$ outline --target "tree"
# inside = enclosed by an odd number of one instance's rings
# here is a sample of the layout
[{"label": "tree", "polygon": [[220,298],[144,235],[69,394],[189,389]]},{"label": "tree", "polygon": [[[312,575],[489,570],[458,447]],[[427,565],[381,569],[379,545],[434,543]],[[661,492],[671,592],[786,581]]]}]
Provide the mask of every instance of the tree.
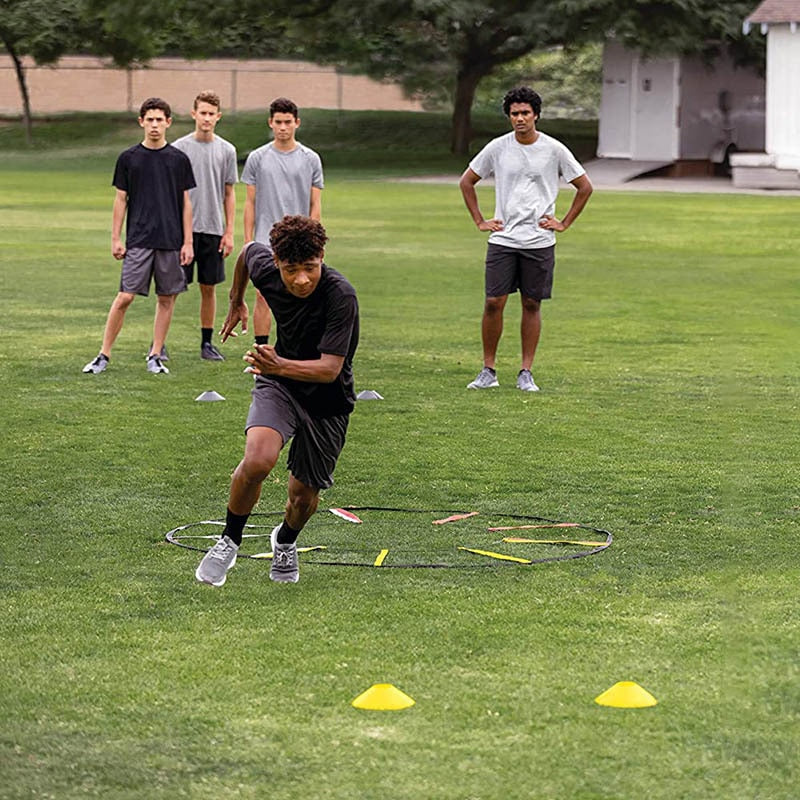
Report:
[{"label": "tree", "polygon": [[557,1],[496,0],[492,3],[475,0],[337,0],[324,17],[309,20],[306,30],[310,35],[307,57],[363,71],[375,78],[397,80],[410,93],[445,88],[453,103],[451,150],[462,155],[467,153],[471,136],[471,110],[476,89],[481,79],[493,72],[497,66],[514,60],[538,47],[560,43],[563,39],[564,26],[559,17]]},{"label": "tree", "polygon": [[23,61],[24,56],[30,56],[39,64],[52,64],[64,53],[77,46],[76,32],[81,26],[80,0],[0,0],[0,40],[13,62],[22,100],[24,127],[28,144],[32,143],[31,105]]}]

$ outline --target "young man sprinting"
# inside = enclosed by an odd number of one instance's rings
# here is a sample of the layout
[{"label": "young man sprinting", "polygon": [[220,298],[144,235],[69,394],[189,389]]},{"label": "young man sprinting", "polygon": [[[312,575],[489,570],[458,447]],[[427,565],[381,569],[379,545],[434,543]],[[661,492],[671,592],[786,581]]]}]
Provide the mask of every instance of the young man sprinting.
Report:
[{"label": "young man sprinting", "polygon": [[238,554],[247,520],[260,496],[262,484],[275,466],[282,448],[291,440],[288,458],[288,497],[284,519],[271,533],[272,560],[269,578],[279,582],[298,582],[299,576],[296,541],[300,532],[317,509],[319,491],[332,486],[334,469],[345,442],[349,418],[355,404],[352,363],[359,339],[359,313],[355,290],[343,276],[323,262],[326,233],[321,223],[304,216],[286,216],[271,229],[270,249],[256,241],[245,245],[236,263],[230,295],[230,307],[220,334],[225,342],[240,321],[245,329],[249,313],[244,298],[248,277],[270,305],[279,332],[274,346],[256,344],[244,357],[257,376],[247,419],[244,457],[233,473],[224,530],[216,544],[207,552],[194,573],[198,581],[221,587]]},{"label": "young man sprinting", "polygon": [[[555,259],[555,233],[567,230],[582,211],[592,193],[592,186],[583,168],[564,144],[535,128],[541,112],[541,97],[529,87],[519,87],[508,92],[503,99],[503,110],[512,125],[512,132],[491,141],[472,160],[460,179],[460,187],[466,206],[479,231],[490,231],[485,264],[485,302],[482,322],[483,368],[467,388],[484,389],[499,386],[495,369],[497,349],[503,328],[503,313],[509,294],[520,291],[522,306],[521,333],[521,367],[517,376],[517,388],[524,391],[539,391],[531,372],[541,329],[541,301],[551,297]],[[495,214],[487,221],[480,210],[475,187],[479,180],[494,175],[495,179]],[[554,212],[561,177],[577,189],[570,206],[562,220],[555,219]]]},{"label": "young man sprinting", "polygon": [[221,117],[220,98],[214,91],[203,91],[197,95],[193,102],[192,116],[195,122],[195,131],[174,141],[174,146],[189,156],[197,184],[190,192],[193,212],[193,238],[194,260],[184,267],[187,283],[193,283],[195,262],[201,298],[200,309],[200,323],[201,333],[200,356],[206,360],[225,360],[212,341],[216,311],[216,285],[225,282],[225,259],[232,252],[234,243],[235,199],[234,185],[238,181],[236,148],[214,132]]}]

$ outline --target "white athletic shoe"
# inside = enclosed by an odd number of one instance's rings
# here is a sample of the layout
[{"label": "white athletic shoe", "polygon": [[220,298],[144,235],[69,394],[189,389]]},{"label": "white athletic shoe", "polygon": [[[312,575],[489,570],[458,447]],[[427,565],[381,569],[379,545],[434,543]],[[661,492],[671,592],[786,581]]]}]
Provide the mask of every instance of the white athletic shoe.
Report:
[{"label": "white athletic shoe", "polygon": [[219,538],[213,547],[207,551],[197,568],[195,575],[197,580],[217,587],[224,585],[228,571],[235,565],[239,547],[226,535]]},{"label": "white athletic shoe", "polygon": [[499,383],[497,379],[495,370],[487,367],[483,367],[476,378],[472,382],[467,385],[467,389],[482,389],[498,387]]},{"label": "white athletic shoe", "polygon": [[271,547],[273,556],[270,571],[270,580],[277,582],[287,582],[296,583],[299,579],[299,569],[296,543],[286,544],[277,543],[277,534],[281,526],[279,523],[271,532]]},{"label": "white athletic shoe", "polygon": [[517,388],[523,391],[531,392],[535,392],[539,391],[539,387],[535,383],[529,370],[520,370],[517,379]]},{"label": "white athletic shoe", "polygon": [[147,371],[154,374],[168,374],[169,370],[162,362],[161,358],[157,355],[153,354],[147,358]]},{"label": "white athletic shoe", "polygon": [[106,370],[109,360],[104,354],[100,353],[97,357],[90,362],[83,368],[82,372],[85,373],[98,374]]}]

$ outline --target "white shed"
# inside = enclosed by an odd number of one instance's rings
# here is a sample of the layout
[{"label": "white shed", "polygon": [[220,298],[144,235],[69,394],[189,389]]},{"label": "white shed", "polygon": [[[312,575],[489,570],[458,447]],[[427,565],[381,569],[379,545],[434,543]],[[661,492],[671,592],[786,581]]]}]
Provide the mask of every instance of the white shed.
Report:
[{"label": "white shed", "polygon": [[765,147],[752,149],[757,152],[737,154],[732,160],[734,185],[750,188],[800,188],[800,94],[797,85],[800,70],[800,0],[765,0],[744,22],[743,28],[746,34],[754,27],[760,28],[761,33],[767,35],[766,104],[766,124]]},{"label": "white shed", "polygon": [[721,57],[711,66],[694,57],[648,57],[609,38],[604,45],[602,93],[598,137],[598,157],[644,162],[642,171],[668,165],[672,175],[712,174],[717,164],[726,169],[729,154],[738,150],[761,149],[764,141],[765,80],[753,69],[736,69],[728,57]]}]

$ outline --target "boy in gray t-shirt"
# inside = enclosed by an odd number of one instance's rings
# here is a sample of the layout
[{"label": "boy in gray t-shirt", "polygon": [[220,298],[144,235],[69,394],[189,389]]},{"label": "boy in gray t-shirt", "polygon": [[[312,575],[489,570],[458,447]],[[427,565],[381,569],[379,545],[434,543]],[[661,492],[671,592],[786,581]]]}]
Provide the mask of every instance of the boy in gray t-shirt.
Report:
[{"label": "boy in gray t-shirt", "polygon": [[[503,109],[513,128],[512,132],[491,141],[472,160],[460,179],[460,187],[467,207],[478,229],[490,232],[486,260],[485,304],[482,322],[482,335],[484,366],[467,388],[481,389],[499,386],[495,370],[496,353],[503,327],[503,313],[509,294],[520,290],[522,305],[521,336],[521,368],[517,377],[517,388],[524,391],[539,391],[530,372],[541,330],[541,301],[551,296],[554,266],[555,233],[565,231],[582,211],[592,192],[592,186],[583,168],[563,144],[535,128],[541,112],[541,97],[528,86],[508,91],[503,102]],[[495,177],[495,214],[487,221],[480,211],[475,187],[480,179]],[[577,190],[567,214],[559,221],[554,215],[560,179],[570,182]]]},{"label": "boy in gray t-shirt", "polygon": [[[245,243],[255,240],[269,247],[269,236],[273,225],[287,215],[302,215],[321,221],[321,192],[324,186],[322,163],[318,154],[296,140],[295,135],[300,125],[299,111],[295,103],[286,98],[277,98],[270,104],[268,124],[273,134],[273,140],[250,153],[245,164],[241,180],[247,185],[244,218]],[[270,309],[258,291],[252,320],[256,344],[267,344],[271,325]]]},{"label": "boy in gray t-shirt", "polygon": [[190,159],[198,186],[190,192],[193,211],[193,229],[194,261],[184,267],[187,283],[192,282],[196,262],[201,296],[200,316],[201,336],[201,358],[208,360],[224,360],[223,356],[212,342],[216,304],[216,285],[225,281],[224,260],[233,249],[233,231],[235,216],[235,199],[234,186],[237,181],[237,155],[234,146],[215,133],[215,127],[221,116],[219,95],[210,91],[203,91],[194,99],[192,116],[195,121],[195,131],[177,140],[173,145],[184,152]]}]

